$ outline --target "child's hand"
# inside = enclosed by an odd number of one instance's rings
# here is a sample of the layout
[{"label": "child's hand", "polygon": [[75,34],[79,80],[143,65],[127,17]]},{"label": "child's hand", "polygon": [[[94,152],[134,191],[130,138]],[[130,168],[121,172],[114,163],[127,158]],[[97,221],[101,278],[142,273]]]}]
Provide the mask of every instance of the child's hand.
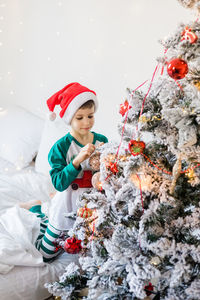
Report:
[{"label": "child's hand", "polygon": [[76,157],[73,161],[73,164],[75,168],[78,168],[82,162],[90,157],[91,155],[95,150],[95,145],[94,145],[90,143],[88,143],[88,144],[84,146]]}]

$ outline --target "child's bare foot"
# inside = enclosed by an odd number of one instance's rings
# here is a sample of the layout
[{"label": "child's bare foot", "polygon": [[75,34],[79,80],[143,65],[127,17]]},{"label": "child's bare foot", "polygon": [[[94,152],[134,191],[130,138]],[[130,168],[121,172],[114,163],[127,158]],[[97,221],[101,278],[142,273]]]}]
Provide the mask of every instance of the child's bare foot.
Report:
[{"label": "child's bare foot", "polygon": [[28,210],[32,207],[37,205],[41,205],[42,202],[39,200],[29,200],[31,201],[23,202],[19,203],[19,205],[20,207]]}]

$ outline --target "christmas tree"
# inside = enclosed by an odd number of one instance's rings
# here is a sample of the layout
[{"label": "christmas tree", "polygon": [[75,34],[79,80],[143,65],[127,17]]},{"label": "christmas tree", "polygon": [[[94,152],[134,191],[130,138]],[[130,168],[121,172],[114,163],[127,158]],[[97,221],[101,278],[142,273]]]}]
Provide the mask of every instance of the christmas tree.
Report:
[{"label": "christmas tree", "polygon": [[[93,184],[95,188],[83,194],[79,202],[79,208],[73,230],[69,233],[72,237],[66,241],[61,240],[60,244],[69,253],[81,253],[78,264],[71,263],[58,282],[45,284],[49,291],[62,299],[115,300],[124,299],[140,299],[191,300],[200,300],[200,49],[200,23],[198,19],[190,24],[180,24],[176,32],[162,41],[164,48],[164,55],[158,59],[158,64],[145,93],[139,89],[128,90],[128,99],[121,105],[120,110],[122,121],[118,126],[121,139],[120,145],[109,143],[102,146],[91,160],[94,166],[94,171],[98,169],[98,158],[100,154],[100,173],[96,172],[93,179]],[[198,1],[186,1],[180,1],[188,7],[197,6]],[[87,292],[85,296],[80,296],[80,291],[87,287]]]}]

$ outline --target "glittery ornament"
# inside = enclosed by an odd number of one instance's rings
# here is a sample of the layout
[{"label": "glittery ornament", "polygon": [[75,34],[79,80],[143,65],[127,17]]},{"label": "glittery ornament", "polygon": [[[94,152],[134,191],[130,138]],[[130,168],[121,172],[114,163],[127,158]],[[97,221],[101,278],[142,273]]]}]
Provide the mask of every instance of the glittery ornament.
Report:
[{"label": "glittery ornament", "polygon": [[100,154],[99,152],[95,152],[94,154],[90,156],[89,160],[89,164],[93,171],[99,171],[100,169]]},{"label": "glittery ornament", "polygon": [[78,216],[86,219],[87,218],[91,217],[93,213],[93,210],[91,209],[86,206],[84,207],[79,208],[77,214]]},{"label": "glittery ornament", "polygon": [[136,156],[142,153],[143,153],[143,152],[145,148],[145,143],[141,141],[131,140],[129,143],[128,148],[129,146],[129,150],[133,156]]},{"label": "glittery ornament", "polygon": [[178,80],[184,78],[188,72],[188,66],[186,62],[182,59],[178,58],[174,58],[176,59],[172,59],[169,63],[168,61],[167,67],[167,71],[169,76],[175,80]]},{"label": "glittery ornament", "polygon": [[200,1],[198,0],[178,0],[184,7],[189,8],[193,8],[196,2]]},{"label": "glittery ornament", "polygon": [[123,117],[127,111],[131,108],[133,107],[131,106],[130,106],[128,101],[126,99],[124,103],[125,104],[120,104],[120,111],[119,112]]},{"label": "glittery ornament", "polygon": [[73,238],[69,238],[65,241],[64,248],[65,251],[70,254],[76,254],[80,252],[82,248],[81,243],[82,241],[75,238],[77,237],[71,237]]}]

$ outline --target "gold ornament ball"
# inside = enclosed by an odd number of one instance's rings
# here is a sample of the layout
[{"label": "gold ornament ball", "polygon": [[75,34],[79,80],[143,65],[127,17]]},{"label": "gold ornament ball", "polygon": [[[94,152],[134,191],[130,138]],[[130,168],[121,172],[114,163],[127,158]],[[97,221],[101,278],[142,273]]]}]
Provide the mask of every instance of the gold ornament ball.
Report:
[{"label": "gold ornament ball", "polygon": [[196,88],[200,91],[200,81],[196,82],[194,84]]}]

